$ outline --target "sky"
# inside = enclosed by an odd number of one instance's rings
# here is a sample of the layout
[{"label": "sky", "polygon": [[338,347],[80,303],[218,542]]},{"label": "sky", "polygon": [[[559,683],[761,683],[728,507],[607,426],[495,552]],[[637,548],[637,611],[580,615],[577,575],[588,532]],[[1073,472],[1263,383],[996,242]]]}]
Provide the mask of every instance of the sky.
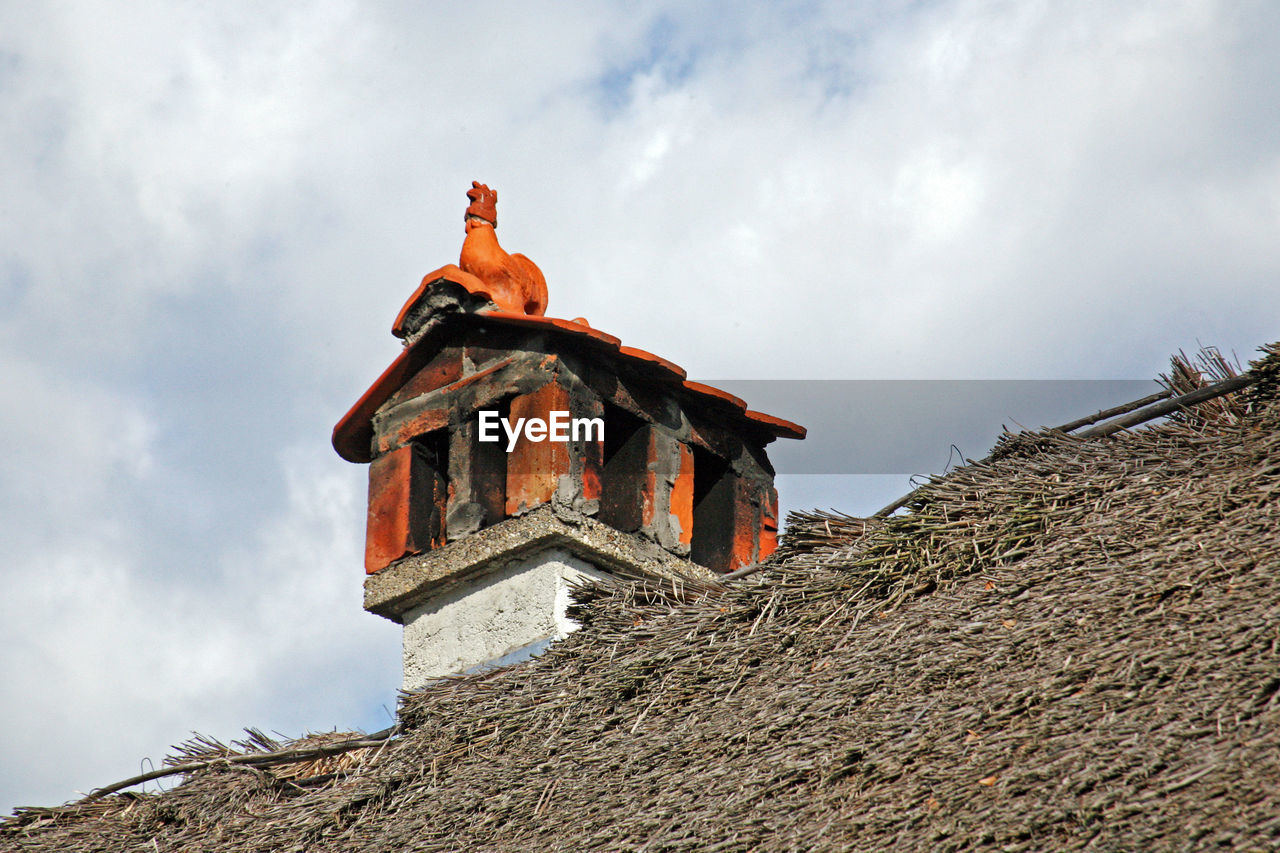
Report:
[{"label": "sky", "polygon": [[[548,279],[551,317],[575,317],[684,366],[694,378],[785,389],[772,413],[798,421],[841,380],[1150,380],[1177,350],[1213,344],[1247,362],[1259,345],[1280,338],[1280,6],[1266,2],[1080,2],[501,3],[230,0],[215,3],[0,0],[0,680],[0,809],[58,803],[149,768],[194,732],[231,739],[246,725],[284,734],[389,726],[400,676],[398,626],[360,609],[366,472],[333,453],[331,428],[399,351],[389,325],[424,273],[458,259],[466,190],[475,178],[498,190],[502,245],[532,257]],[[896,473],[813,463],[779,466],[783,506],[869,513],[947,462],[947,448]],[[967,440],[966,455],[982,456],[995,433]],[[1025,416],[1002,402],[992,429]],[[923,416],[949,441],[943,410]]]}]

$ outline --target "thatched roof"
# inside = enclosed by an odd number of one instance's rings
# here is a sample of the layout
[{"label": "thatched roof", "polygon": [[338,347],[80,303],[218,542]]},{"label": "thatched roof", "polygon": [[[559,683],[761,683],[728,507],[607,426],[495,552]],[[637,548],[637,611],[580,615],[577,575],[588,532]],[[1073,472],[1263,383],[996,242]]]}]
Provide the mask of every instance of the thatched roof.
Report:
[{"label": "thatched roof", "polygon": [[[1144,429],[1091,440],[1049,432],[1007,439],[990,459],[952,472],[914,495],[906,514],[875,522],[815,513],[794,518],[775,566],[749,579],[713,588],[598,587],[582,596],[583,629],[525,666],[444,682],[403,700],[398,734],[330,765],[216,766],[196,771],[169,793],[113,796],[59,809],[26,811],[0,826],[0,848],[8,850],[698,850],[881,849],[960,850],[1272,848],[1280,843],[1280,402],[1280,349],[1271,348],[1260,383],[1225,404]],[[194,745],[196,758],[222,747]]]}]

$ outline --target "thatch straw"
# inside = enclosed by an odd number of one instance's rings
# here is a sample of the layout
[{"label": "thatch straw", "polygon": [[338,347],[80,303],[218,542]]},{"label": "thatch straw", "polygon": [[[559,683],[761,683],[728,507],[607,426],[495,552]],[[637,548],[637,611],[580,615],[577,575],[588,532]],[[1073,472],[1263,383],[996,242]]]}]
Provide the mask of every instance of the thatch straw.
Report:
[{"label": "thatch straw", "polygon": [[629,583],[585,589],[576,608],[584,628],[527,665],[443,682],[404,699],[398,737],[357,765],[316,786],[291,784],[281,769],[210,766],[167,794],[116,795],[84,806],[24,812],[0,826],[0,848],[18,850],[416,850],[1065,850],[1272,849],[1280,843],[1280,628],[1280,412],[1275,405],[1280,350],[1272,347],[1238,416],[1182,420],[1093,440],[1052,432],[1023,437],[995,459],[953,471],[913,495],[908,514],[871,523],[832,514],[793,515],[778,561],[750,582],[679,588]]}]

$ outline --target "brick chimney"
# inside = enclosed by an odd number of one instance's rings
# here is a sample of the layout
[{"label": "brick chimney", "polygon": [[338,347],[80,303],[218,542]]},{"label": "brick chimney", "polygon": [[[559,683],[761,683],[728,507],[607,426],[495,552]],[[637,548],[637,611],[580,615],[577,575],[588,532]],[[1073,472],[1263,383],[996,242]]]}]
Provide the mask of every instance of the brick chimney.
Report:
[{"label": "brick chimney", "polygon": [[[498,248],[491,221],[474,215],[479,195],[492,211],[497,193],[474,183],[461,262],[428,274],[397,317],[393,330],[406,347],[334,429],[333,443],[341,457],[369,465],[365,608],[404,625],[404,688],[413,690],[434,678],[530,654],[575,627],[564,615],[572,583],[615,575],[708,579],[763,559],[775,550],[779,516],[772,468],[763,448],[777,437],[804,438],[804,428],[749,409],[741,399],[688,379],[683,368],[578,321],[545,318],[546,290],[536,265]],[[502,309],[524,306],[539,314]]]}]

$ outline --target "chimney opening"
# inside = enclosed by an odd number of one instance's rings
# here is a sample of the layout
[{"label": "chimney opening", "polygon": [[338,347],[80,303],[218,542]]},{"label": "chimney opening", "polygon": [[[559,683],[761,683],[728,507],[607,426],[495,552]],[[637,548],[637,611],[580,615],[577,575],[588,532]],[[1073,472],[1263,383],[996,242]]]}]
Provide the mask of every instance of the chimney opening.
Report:
[{"label": "chimney opening", "polygon": [[[450,485],[448,527],[451,540],[460,538],[503,521],[506,514],[508,459],[504,441],[479,441],[478,419],[473,419],[468,426],[455,432],[452,449],[453,475]],[[497,403],[496,408],[502,421],[509,423],[511,400],[508,396]]]},{"label": "chimney opening", "polygon": [[616,406],[605,404],[604,409],[605,428],[602,455],[602,476],[599,520],[623,532],[635,532],[642,527],[643,497],[647,482],[648,464],[649,426],[645,421]]},{"label": "chimney opening", "polygon": [[420,543],[420,547],[433,548],[443,545],[446,541],[445,514],[449,491],[448,468],[449,437],[446,430],[438,430],[418,437],[412,442],[413,458],[410,477],[409,522],[412,541]]},{"label": "chimney opening", "polygon": [[733,474],[727,461],[696,445],[693,448],[694,468],[693,528],[689,557],[695,562],[717,571],[727,571],[732,556],[733,540]]},{"label": "chimney opening", "polygon": [[416,452],[425,463],[447,481],[449,469],[448,461],[449,439],[447,430],[436,430],[416,437],[412,442]]}]

